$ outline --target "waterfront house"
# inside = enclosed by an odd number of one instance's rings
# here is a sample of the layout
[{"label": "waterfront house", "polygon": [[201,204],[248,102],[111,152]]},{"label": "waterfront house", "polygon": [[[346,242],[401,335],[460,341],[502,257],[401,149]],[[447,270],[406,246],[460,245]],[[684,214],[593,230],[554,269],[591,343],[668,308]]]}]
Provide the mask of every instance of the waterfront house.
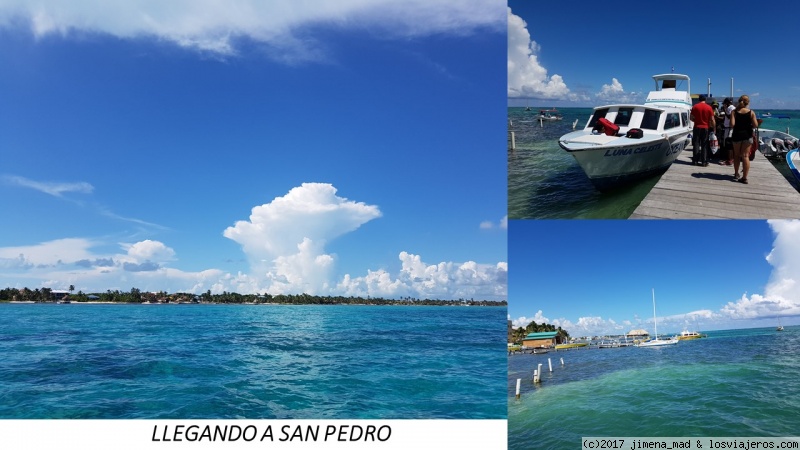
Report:
[{"label": "waterfront house", "polygon": [[522,344],[524,347],[533,348],[550,347],[554,346],[557,342],[557,330],[552,332],[540,332],[530,333],[523,339]]}]

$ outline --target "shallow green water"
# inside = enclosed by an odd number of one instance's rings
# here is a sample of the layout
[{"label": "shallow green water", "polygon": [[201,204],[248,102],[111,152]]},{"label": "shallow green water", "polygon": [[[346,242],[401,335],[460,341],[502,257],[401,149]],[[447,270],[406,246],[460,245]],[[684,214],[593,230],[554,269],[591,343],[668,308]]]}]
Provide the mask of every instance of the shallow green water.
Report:
[{"label": "shallow green water", "polygon": [[[585,349],[549,353],[544,355],[515,355],[508,358],[509,449],[541,448],[578,448],[581,436],[796,436],[800,425],[800,327],[787,327],[783,333],[771,329],[760,329],[708,332],[709,338],[683,342],[668,348],[643,348]],[[537,363],[543,363],[543,381],[537,387],[529,380]],[[523,378],[521,400],[513,397],[517,378]],[[547,357],[552,359],[554,372],[548,372]],[[565,366],[560,365],[559,358],[565,359]]]}]

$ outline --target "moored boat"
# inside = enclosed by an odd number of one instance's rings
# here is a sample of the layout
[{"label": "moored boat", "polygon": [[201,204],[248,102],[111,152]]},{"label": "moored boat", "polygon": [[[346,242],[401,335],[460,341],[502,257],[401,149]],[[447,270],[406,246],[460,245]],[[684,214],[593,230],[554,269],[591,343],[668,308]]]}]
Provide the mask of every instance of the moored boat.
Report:
[{"label": "moored boat", "polygon": [[540,110],[538,116],[536,116],[536,120],[551,121],[562,120],[563,116],[559,112],[559,111],[554,108],[547,110]]},{"label": "moored boat", "polygon": [[798,148],[798,138],[784,132],[768,129],[759,129],[759,149],[762,154],[767,157],[776,157],[783,158],[790,151]]},{"label": "moored boat", "polygon": [[[559,139],[559,146],[572,155],[598,190],[603,190],[661,173],[670,166],[687,145],[692,128],[690,113],[692,105],[688,75],[670,74],[653,75],[657,89],[650,92],[643,105],[629,104],[619,104],[596,107],[591,117],[583,129],[566,134]],[[686,83],[686,90],[677,90],[677,82]]]},{"label": "moored boat", "polygon": [[786,155],[787,164],[798,182],[800,182],[800,149],[794,149],[789,151]]},{"label": "moored boat", "polygon": [[653,302],[654,318],[655,338],[647,341],[642,342],[637,345],[639,347],[653,347],[678,344],[679,340],[675,338],[665,339],[660,339],[658,336],[657,328],[656,305],[655,307],[654,288],[653,291]]},{"label": "moored boat", "polygon": [[680,335],[679,335],[675,337],[679,340],[690,340],[702,338],[706,337],[706,335],[704,335],[696,331],[693,331],[683,330]]},{"label": "moored boat", "polygon": [[585,347],[589,345],[588,343],[584,342],[573,342],[575,343],[571,343],[557,344],[554,348],[557,350],[569,349],[576,348]]}]

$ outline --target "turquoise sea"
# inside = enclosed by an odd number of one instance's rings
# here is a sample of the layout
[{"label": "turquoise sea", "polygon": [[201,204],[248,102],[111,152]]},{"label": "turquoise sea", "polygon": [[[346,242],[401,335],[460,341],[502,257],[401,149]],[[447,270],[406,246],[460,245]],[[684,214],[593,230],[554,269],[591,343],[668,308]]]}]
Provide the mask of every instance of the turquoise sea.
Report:
[{"label": "turquoise sea", "polygon": [[[595,189],[573,157],[559,147],[558,142],[559,137],[572,131],[573,123],[578,119],[578,129],[584,127],[592,112],[593,108],[558,108],[564,117],[562,121],[540,123],[532,118],[538,113],[539,107],[526,112],[524,107],[509,107],[508,111],[509,129],[515,134],[516,150],[508,149],[508,210],[510,219],[627,219],[660,178],[654,177],[611,192],[601,193]],[[785,131],[789,127],[791,135],[800,136],[800,111],[787,111],[771,110],[773,115],[789,115],[789,119],[764,119],[763,128]],[[785,161],[777,160],[772,162],[799,191],[800,186],[793,178]]]},{"label": "turquoise sea", "polygon": [[[708,332],[708,338],[682,342],[674,346],[655,348],[580,349],[547,353],[543,355],[514,355],[508,357],[508,419],[509,449],[546,449],[579,448],[583,436],[657,437],[796,436],[800,427],[800,327],[786,327],[786,331],[778,332],[771,328]],[[539,362],[544,364],[542,382],[536,387],[531,381],[533,371]],[[515,399],[516,378],[523,378],[521,399]],[[548,357],[553,361],[553,373],[548,371]],[[559,358],[565,359],[562,367]]]},{"label": "turquoise sea", "polygon": [[418,418],[505,419],[508,411],[504,400],[506,307],[202,305],[100,305],[74,304],[0,304],[0,418],[71,418],[118,419],[140,418],[361,419],[413,419]]}]

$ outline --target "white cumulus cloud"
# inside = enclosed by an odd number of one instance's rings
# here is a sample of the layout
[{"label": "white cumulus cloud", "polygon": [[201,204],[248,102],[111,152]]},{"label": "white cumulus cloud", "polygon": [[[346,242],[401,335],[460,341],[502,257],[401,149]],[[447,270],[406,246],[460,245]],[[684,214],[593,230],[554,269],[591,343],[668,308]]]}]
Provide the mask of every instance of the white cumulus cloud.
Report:
[{"label": "white cumulus cloud", "polygon": [[611,84],[604,84],[601,89],[596,95],[596,97],[599,101],[607,103],[633,103],[638,101],[639,94],[635,92],[626,92],[622,85],[617,78],[612,78]]},{"label": "white cumulus cloud", "polygon": [[162,262],[173,260],[175,256],[174,250],[168,247],[160,241],[145,240],[132,244],[125,244],[121,245],[127,250],[127,255],[139,262],[147,261]]},{"label": "white cumulus cloud", "polygon": [[520,17],[512,13],[511,8],[508,8],[508,98],[566,99],[570,97],[570,91],[560,75],[548,76],[547,70],[541,64],[538,59],[540,48],[538,44],[532,40],[525,21]]},{"label": "white cumulus cloud", "polygon": [[505,299],[507,292],[507,264],[503,262],[494,265],[480,264],[470,261],[464,263],[446,262],[431,264],[424,262],[420,256],[403,251],[398,255],[403,267],[395,277],[385,270],[369,271],[366,276],[358,277],[346,276],[337,286],[337,291],[343,295],[362,296],[405,297],[439,299]]},{"label": "white cumulus cloud", "polygon": [[800,315],[800,262],[800,220],[776,220],[768,222],[775,236],[772,250],[766,259],[773,268],[771,275],[763,294],[753,294],[749,296],[745,293],[740,299],[727,303],[721,310],[722,315],[735,319],[744,319],[767,318],[782,316],[795,316]]},{"label": "white cumulus cloud", "polygon": [[270,203],[254,207],[248,220],[238,222],[224,231],[224,236],[240,244],[251,266],[251,281],[277,294],[298,290],[311,294],[315,294],[331,287],[325,283],[330,279],[335,257],[325,253],[325,246],[333,239],[355,230],[365,223],[382,215],[377,206],[349,200],[336,195],[337,190],[331,184],[319,183],[305,183],[288,191],[285,196],[276,198]]}]

